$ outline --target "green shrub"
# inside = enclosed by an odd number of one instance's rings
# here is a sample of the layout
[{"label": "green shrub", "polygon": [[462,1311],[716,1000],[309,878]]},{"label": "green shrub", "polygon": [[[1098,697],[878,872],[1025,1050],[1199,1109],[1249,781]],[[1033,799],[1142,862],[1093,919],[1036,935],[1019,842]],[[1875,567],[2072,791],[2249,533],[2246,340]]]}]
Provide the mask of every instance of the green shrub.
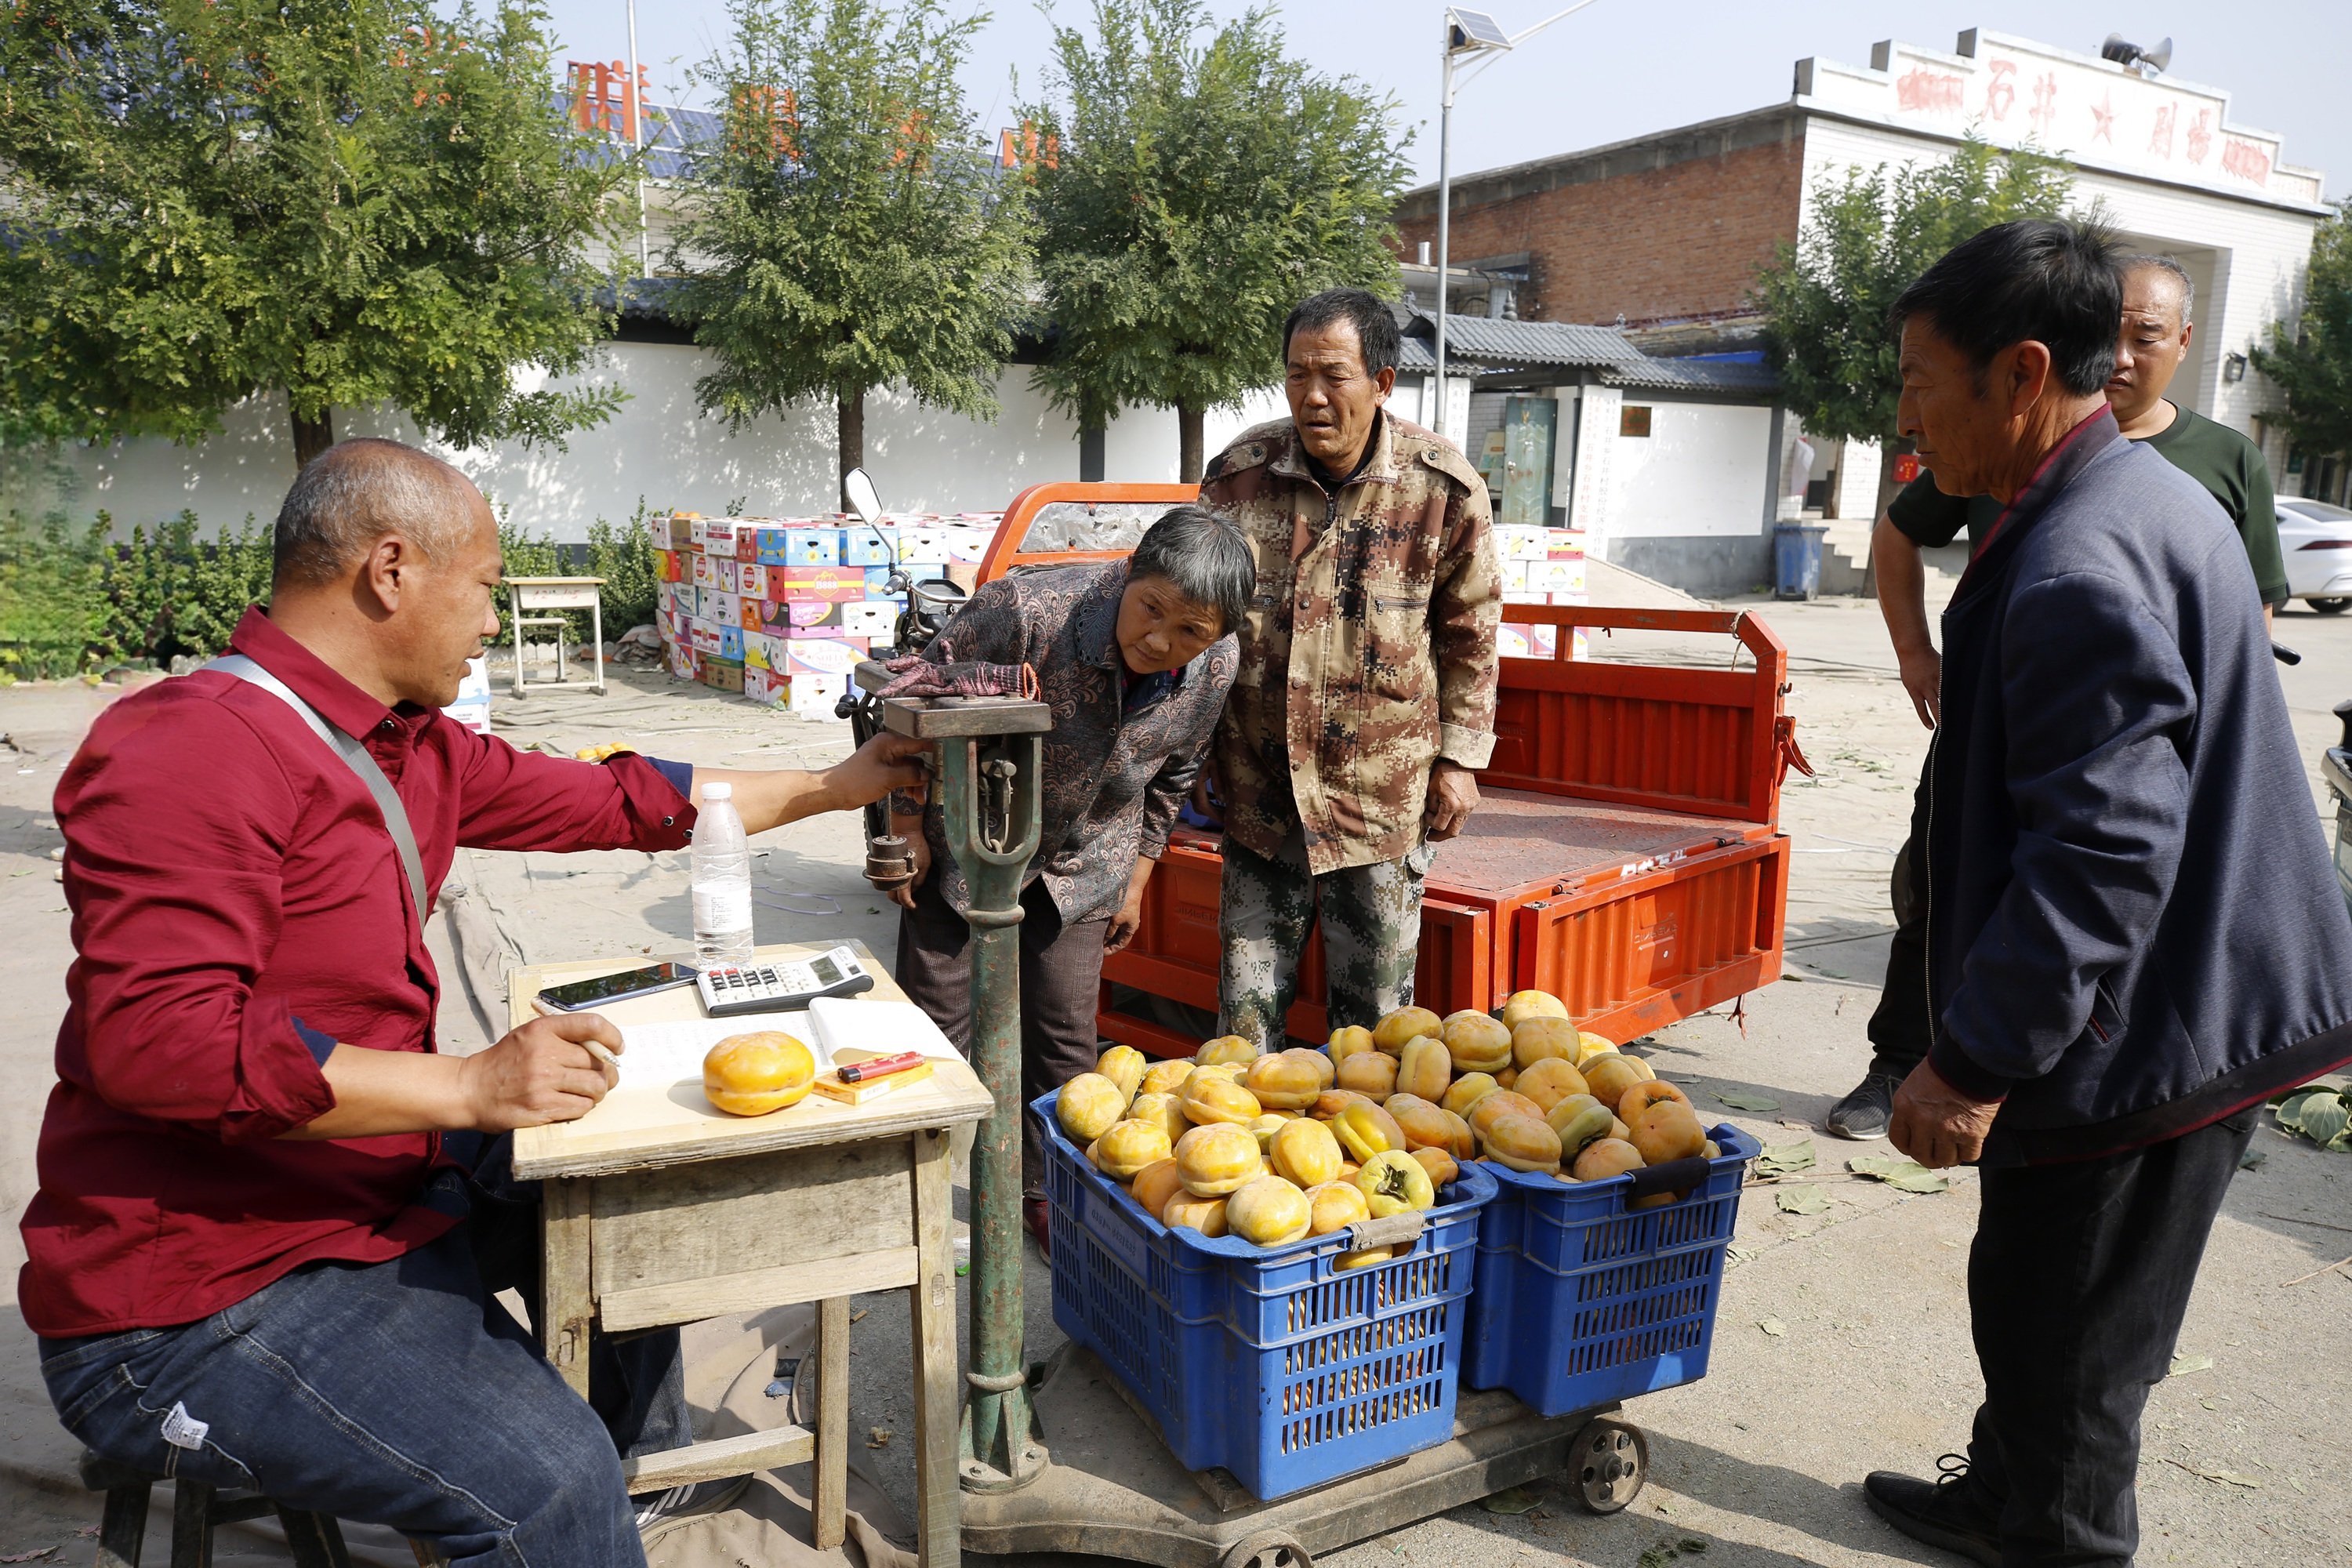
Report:
[{"label": "green shrub", "polygon": [[107,536],[112,522],[103,511],[93,522],[78,528],[54,514],[35,524],[13,511],[0,515],[0,676],[9,680],[58,679],[77,674],[102,657],[110,608],[106,589]]},{"label": "green shrub", "polygon": [[[601,595],[604,637],[615,640],[633,626],[653,622],[657,599],[652,543],[643,523],[648,509],[641,497],[631,522],[616,526],[599,517],[590,525],[585,568],[565,563],[565,549],[544,531],[535,536],[502,521],[499,531],[505,575],[511,577],[581,574],[604,578]],[[583,610],[555,612],[566,620],[568,638],[583,642],[590,633],[590,616]],[[510,602],[507,588],[500,586],[495,597],[503,628],[498,641],[511,645]],[[545,628],[533,628],[543,641]]]},{"label": "green shrub", "polygon": [[[14,511],[0,513],[0,679],[58,679],[126,661],[167,666],[176,657],[209,658],[222,652],[247,605],[268,604],[272,574],[271,530],[248,514],[241,526],[206,540],[194,510],[153,526],[136,525],[125,543],[110,543],[112,521],[105,511],[85,525],[54,513],[37,523]],[[598,518],[590,529],[585,574],[606,579],[602,591],[605,635],[610,639],[654,618],[656,596],[653,548],[643,526],[646,510],[642,499],[631,521],[618,526]],[[501,523],[499,534],[507,576],[551,576],[578,572],[553,540]],[[591,622],[585,611],[564,613],[572,640],[585,640]],[[502,624],[509,612],[504,586],[495,595]]]},{"label": "green shrub", "polygon": [[134,527],[130,541],[110,552],[106,584],[110,605],[104,654],[117,659],[142,659],[166,666],[175,657],[210,658],[223,651],[247,607],[268,601],[272,570],[271,534],[248,513],[240,528],[208,541],[198,536],[199,521],[191,510],[149,531],[143,525]]},{"label": "green shrub", "polygon": [[649,624],[655,620],[657,595],[653,545],[644,524],[648,510],[642,496],[629,523],[616,527],[600,518],[592,524],[589,534],[590,573],[606,579],[601,592],[608,636],[616,638],[635,626]]}]

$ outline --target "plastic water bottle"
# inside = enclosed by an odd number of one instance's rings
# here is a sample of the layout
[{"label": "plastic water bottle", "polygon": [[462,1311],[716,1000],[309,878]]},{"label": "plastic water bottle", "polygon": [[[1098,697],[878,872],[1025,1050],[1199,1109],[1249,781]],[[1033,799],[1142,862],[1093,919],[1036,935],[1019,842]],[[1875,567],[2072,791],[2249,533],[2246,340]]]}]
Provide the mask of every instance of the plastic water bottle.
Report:
[{"label": "plastic water bottle", "polygon": [[751,861],[745,827],[731,801],[731,784],[713,781],[701,785],[702,799],[692,840],[690,882],[697,966],[723,966],[751,963],[754,951]]}]

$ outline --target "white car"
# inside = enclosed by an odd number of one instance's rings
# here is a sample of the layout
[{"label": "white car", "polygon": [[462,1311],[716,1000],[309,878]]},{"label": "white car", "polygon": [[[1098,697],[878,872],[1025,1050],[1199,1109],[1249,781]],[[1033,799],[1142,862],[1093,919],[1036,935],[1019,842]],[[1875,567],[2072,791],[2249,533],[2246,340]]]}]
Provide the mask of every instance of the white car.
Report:
[{"label": "white car", "polygon": [[2339,614],[2352,607],[2352,510],[2309,499],[2283,497],[2274,501],[2280,542],[2284,560],[2290,596],[2305,600],[2313,610],[2325,615]]}]

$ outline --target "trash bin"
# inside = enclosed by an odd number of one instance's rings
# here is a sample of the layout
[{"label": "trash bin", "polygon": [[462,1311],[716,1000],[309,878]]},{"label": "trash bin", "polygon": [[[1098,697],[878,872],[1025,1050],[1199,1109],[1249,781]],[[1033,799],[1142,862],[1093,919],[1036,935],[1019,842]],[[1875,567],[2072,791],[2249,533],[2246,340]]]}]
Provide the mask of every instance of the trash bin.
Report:
[{"label": "trash bin", "polygon": [[1784,600],[1811,600],[1819,595],[1826,526],[1781,523],[1774,527],[1776,597]]}]

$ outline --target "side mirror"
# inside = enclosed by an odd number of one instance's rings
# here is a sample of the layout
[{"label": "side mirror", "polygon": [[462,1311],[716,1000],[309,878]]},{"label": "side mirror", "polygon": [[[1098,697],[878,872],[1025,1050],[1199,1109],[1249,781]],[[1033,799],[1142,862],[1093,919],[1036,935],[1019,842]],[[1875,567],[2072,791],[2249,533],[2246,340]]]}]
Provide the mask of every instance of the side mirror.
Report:
[{"label": "side mirror", "polygon": [[842,476],[841,490],[847,508],[869,526],[878,523],[882,511],[877,489],[869,475],[861,468],[856,468]]}]

